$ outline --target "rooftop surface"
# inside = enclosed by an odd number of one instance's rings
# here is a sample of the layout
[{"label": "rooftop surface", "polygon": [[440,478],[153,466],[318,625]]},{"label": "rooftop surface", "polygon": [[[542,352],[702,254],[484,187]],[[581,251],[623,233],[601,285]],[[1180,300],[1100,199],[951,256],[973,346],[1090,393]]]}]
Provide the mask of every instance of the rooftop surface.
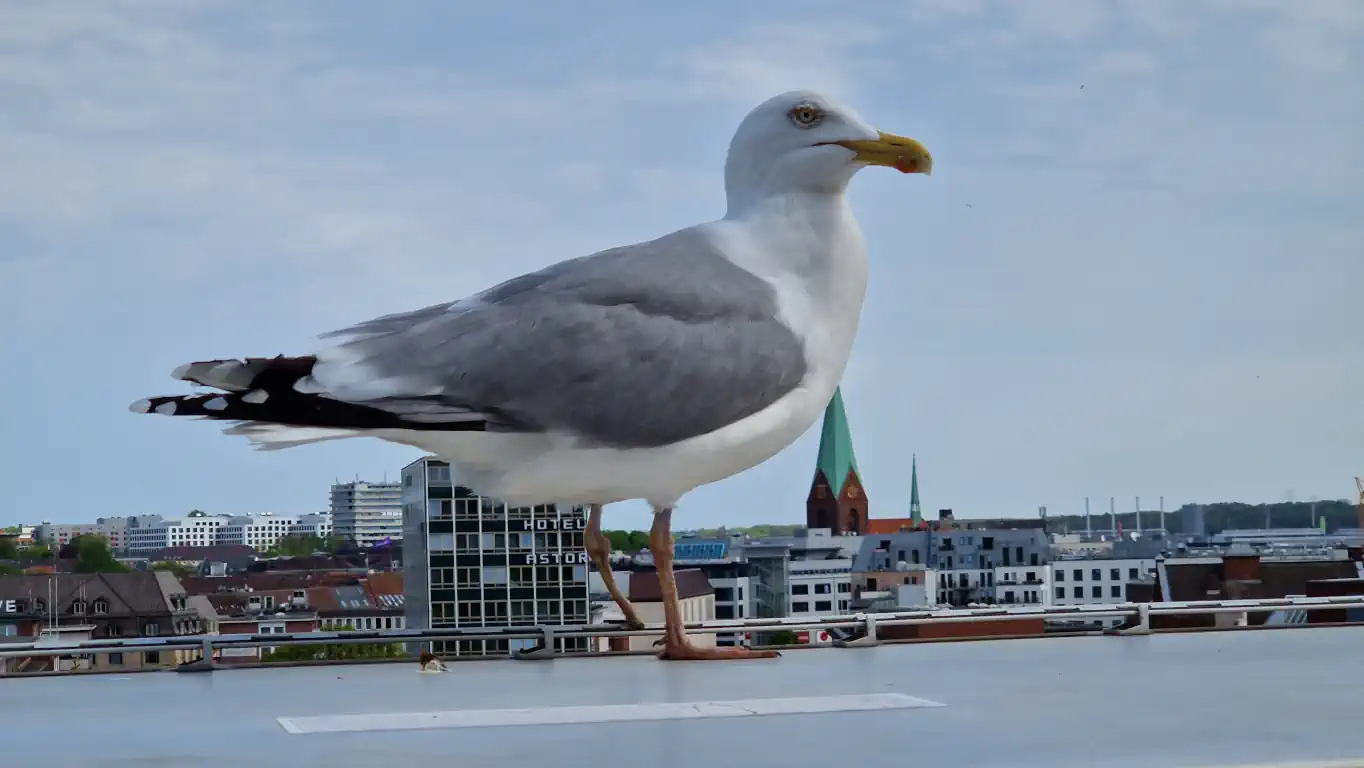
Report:
[{"label": "rooftop surface", "polygon": [[[789,767],[895,763],[983,768],[1010,766],[1231,766],[1296,764],[1364,757],[1359,701],[1364,682],[1364,627],[1163,634],[1144,637],[1074,637],[791,651],[778,660],[669,664],[646,657],[452,663],[448,674],[420,674],[415,664],[227,670],[206,674],[151,673],[0,680],[0,720],[6,728],[5,764],[29,766],[327,766],[519,766],[675,768],[705,766]],[[755,711],[779,709],[790,703],[753,704],[753,700],[816,697],[837,708],[849,694],[898,694],[943,706],[699,719],[709,702],[746,699]],[[290,733],[278,718],[317,725],[319,715],[415,713],[428,726],[421,730]],[[432,717],[437,711],[535,708],[510,727],[474,726],[474,715]],[[630,721],[543,725],[546,720],[583,718],[583,705],[625,705],[585,716]],[[694,702],[690,719],[656,705],[662,702]],[[325,727],[352,727],[357,723],[331,719]],[[481,715],[511,723],[510,715]]]}]

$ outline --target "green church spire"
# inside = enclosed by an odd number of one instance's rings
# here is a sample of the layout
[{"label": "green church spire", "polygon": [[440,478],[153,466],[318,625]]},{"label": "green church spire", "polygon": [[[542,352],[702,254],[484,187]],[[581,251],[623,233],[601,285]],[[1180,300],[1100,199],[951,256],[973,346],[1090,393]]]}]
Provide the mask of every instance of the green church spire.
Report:
[{"label": "green church spire", "polygon": [[835,392],[825,411],[817,460],[817,469],[823,473],[830,486],[830,490],[835,498],[842,494],[850,470],[857,470],[851,435],[840,387]]},{"label": "green church spire", "polygon": [[913,524],[917,525],[922,522],[922,517],[919,494],[919,489],[917,477],[917,456],[912,454],[911,487],[910,512],[910,517]]}]

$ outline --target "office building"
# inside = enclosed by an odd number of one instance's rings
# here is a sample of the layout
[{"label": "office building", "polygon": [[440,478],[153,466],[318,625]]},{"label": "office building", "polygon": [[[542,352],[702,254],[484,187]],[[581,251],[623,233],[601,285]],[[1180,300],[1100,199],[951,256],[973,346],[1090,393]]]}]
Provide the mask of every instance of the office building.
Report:
[{"label": "office building", "polygon": [[195,511],[183,518],[165,519],[158,516],[127,518],[122,550],[131,556],[146,556],[165,549],[191,547],[249,546],[259,551],[270,550],[284,536],[316,536],[324,538],[332,534],[332,521],[329,513],[309,513],[297,516],[266,513],[258,515],[211,515],[201,511]]},{"label": "office building", "polygon": [[398,483],[372,483],[357,481],[332,485],[330,495],[330,509],[334,534],[361,547],[370,547],[383,541],[400,539],[403,534],[402,501],[402,485]]},{"label": "office building", "polygon": [[[454,484],[447,462],[427,457],[403,468],[401,486],[404,584],[408,626],[413,628],[525,626],[530,625],[580,625],[588,623],[588,558],[584,545],[587,508],[544,506],[511,508],[500,502],[473,494],[469,489]],[[533,645],[533,641],[482,640],[432,644],[434,653],[449,656],[503,655]],[[589,647],[585,638],[556,638],[556,651],[586,651]]]}]

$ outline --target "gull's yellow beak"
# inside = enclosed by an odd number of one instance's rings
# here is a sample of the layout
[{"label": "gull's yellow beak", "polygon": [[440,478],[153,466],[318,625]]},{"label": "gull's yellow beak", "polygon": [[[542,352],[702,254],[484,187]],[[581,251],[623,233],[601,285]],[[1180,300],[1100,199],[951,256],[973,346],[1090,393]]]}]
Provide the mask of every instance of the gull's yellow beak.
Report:
[{"label": "gull's yellow beak", "polygon": [[850,140],[831,142],[855,152],[858,160],[871,165],[892,167],[904,173],[920,173],[931,176],[933,162],[931,154],[921,143],[913,139],[883,132],[880,132],[876,140]]}]

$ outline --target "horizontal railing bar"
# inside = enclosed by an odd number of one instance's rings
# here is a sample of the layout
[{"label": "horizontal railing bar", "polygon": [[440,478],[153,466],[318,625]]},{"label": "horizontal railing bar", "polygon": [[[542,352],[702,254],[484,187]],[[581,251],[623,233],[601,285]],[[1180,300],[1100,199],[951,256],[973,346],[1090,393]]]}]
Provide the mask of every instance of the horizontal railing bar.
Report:
[{"label": "horizontal railing bar", "polygon": [[[762,618],[691,623],[684,625],[688,634],[714,634],[742,632],[807,631],[862,628],[870,622],[884,626],[905,626],[978,621],[1106,619],[1136,616],[1144,605],[1152,616],[1262,612],[1286,609],[1315,610],[1364,606],[1364,596],[1334,596],[1236,600],[1194,601],[1171,603],[1125,603],[1051,607],[1031,606],[993,606],[976,608],[886,612],[868,612],[812,618]],[[642,630],[629,630],[618,624],[587,625],[529,625],[499,627],[340,631],[327,631],[285,634],[191,635],[157,638],[100,639],[58,644],[30,642],[0,644],[0,659],[122,652],[149,652],[212,649],[242,649],[295,645],[364,644],[473,640],[540,640],[548,634],[564,638],[594,638],[655,636],[662,633],[663,625],[651,625]]]}]

